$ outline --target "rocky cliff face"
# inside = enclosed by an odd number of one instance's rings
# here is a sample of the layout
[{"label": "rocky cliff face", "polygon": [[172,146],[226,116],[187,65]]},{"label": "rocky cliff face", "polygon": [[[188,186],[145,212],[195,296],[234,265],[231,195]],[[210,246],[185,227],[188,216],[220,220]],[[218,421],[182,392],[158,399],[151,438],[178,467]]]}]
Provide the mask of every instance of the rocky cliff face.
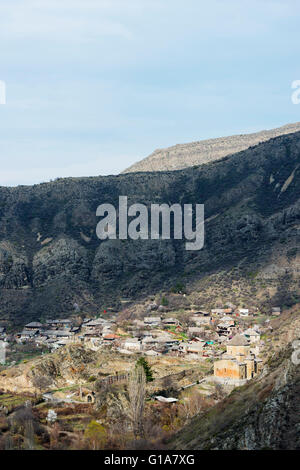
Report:
[{"label": "rocky cliff face", "polygon": [[155,150],[150,156],[134,164],[123,172],[124,173],[154,171],[170,171],[177,170],[218,160],[224,157],[247,149],[258,144],[279,136],[300,131],[300,123],[296,123],[270,130],[266,130],[256,133],[217,138],[184,144],[178,144],[168,148]]},{"label": "rocky cliff face", "polygon": [[[194,281],[237,266],[244,272],[259,272],[270,278],[289,277],[294,281],[292,296],[298,296],[295,282],[298,278],[297,249],[299,245],[300,189],[300,133],[279,137],[224,159],[197,167],[173,172],[143,173],[104,177],[60,179],[54,182],[28,187],[0,188],[0,318],[9,320],[15,325],[31,320],[71,313],[76,302],[83,311],[95,313],[101,308],[119,306],[120,297],[136,298],[173,286],[178,279],[183,279],[188,287]],[[152,203],[205,203],[205,245],[203,250],[191,252],[185,251],[185,241],[173,240],[144,241],[122,240],[111,240],[100,242],[95,233],[97,223],[96,210],[100,203],[110,203],[117,207],[119,195],[127,195],[129,205],[136,202],[148,205]]]}]

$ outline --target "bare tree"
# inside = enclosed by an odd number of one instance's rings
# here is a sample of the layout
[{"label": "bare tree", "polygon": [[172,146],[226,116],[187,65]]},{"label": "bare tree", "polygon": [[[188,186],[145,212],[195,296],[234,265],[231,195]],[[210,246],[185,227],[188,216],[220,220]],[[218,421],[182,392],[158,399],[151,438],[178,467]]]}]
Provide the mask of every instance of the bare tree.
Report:
[{"label": "bare tree", "polygon": [[[51,427],[50,432],[50,449],[53,450],[59,450],[60,448],[59,436],[60,432],[60,426],[58,422],[55,422],[53,426]],[[82,440],[82,435],[81,438]]]},{"label": "bare tree", "polygon": [[218,400],[222,400],[225,396],[226,395],[223,387],[220,383],[216,383],[215,385],[215,389],[214,398]]},{"label": "bare tree", "polygon": [[197,391],[193,391],[188,398],[184,400],[181,410],[184,418],[185,422],[187,422],[193,418],[193,417],[202,412],[205,406],[205,400],[203,396],[198,392]]},{"label": "bare tree", "polygon": [[34,450],[35,448],[35,441],[34,428],[34,424],[32,419],[28,420],[27,420],[25,424],[24,435],[24,448],[27,450]]},{"label": "bare tree", "polygon": [[144,438],[144,428],[143,424],[144,406],[145,400],[146,382],[146,378],[145,374],[144,369],[141,365],[137,365],[130,375],[128,387],[129,399],[129,417],[132,423],[135,438]]},{"label": "bare tree", "polygon": [[5,437],[5,450],[13,450],[14,448],[13,440],[11,435],[9,435]]},{"label": "bare tree", "polygon": [[166,390],[168,390],[175,389],[175,385],[174,378],[172,376],[168,375],[162,378],[162,387]]},{"label": "bare tree", "polygon": [[51,379],[49,377],[40,375],[35,375],[32,380],[34,387],[39,390],[40,393],[49,387],[51,383]]}]

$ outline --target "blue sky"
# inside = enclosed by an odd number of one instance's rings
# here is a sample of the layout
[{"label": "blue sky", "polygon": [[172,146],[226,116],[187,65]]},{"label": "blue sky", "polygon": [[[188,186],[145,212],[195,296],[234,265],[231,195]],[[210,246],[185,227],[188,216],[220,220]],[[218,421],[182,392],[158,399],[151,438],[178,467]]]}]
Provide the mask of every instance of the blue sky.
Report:
[{"label": "blue sky", "polygon": [[0,0],[0,79],[6,82],[6,105],[0,105],[0,154],[1,162],[0,185],[32,184],[64,176],[84,176],[116,174],[156,149],[180,143],[276,127],[291,122],[300,121],[300,107],[291,102],[291,82],[300,79],[300,2],[296,0],[28,0]]}]

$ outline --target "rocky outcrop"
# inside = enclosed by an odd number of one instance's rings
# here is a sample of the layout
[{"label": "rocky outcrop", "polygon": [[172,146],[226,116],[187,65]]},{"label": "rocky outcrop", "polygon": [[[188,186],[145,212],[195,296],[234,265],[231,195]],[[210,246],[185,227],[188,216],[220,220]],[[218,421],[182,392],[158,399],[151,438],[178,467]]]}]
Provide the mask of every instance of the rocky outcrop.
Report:
[{"label": "rocky outcrop", "polygon": [[33,272],[33,286],[41,286],[46,284],[49,279],[53,280],[61,276],[70,277],[87,280],[89,276],[89,267],[87,250],[74,240],[66,238],[59,238],[51,242],[45,247],[41,249],[34,255],[32,264]]},{"label": "rocky outcrop", "polygon": [[72,345],[58,351],[58,352],[40,360],[31,368],[27,375],[28,380],[34,388],[39,380],[44,380],[46,390],[50,386],[54,387],[59,385],[88,379],[88,367],[95,359],[93,351],[84,348],[84,347],[77,345]]},{"label": "rocky outcrop", "polygon": [[24,287],[30,285],[29,275],[28,268],[28,260],[25,253],[21,253],[9,242],[0,242],[0,286],[7,289]]},{"label": "rocky outcrop", "polygon": [[21,363],[0,372],[0,378],[1,388],[9,392],[28,393],[26,392],[34,393],[38,391],[44,392],[50,389],[64,388],[70,385],[86,383],[91,375],[97,375],[99,370],[99,362],[102,358],[100,353],[98,357],[94,351],[84,347],[80,344],[72,344],[59,349],[59,351],[27,361]]},{"label": "rocky outcrop", "polygon": [[144,272],[146,276],[151,274],[173,269],[175,264],[176,256],[175,250],[171,241],[163,240],[158,241],[150,240],[137,240],[134,244],[129,240],[109,240],[105,243],[101,244],[96,253],[93,264],[92,279],[96,282],[104,280],[108,280],[121,278],[125,276],[131,276],[136,277],[136,273],[140,273]]},{"label": "rocky outcrop", "polygon": [[237,135],[206,140],[184,144],[180,144],[164,149],[158,149],[149,156],[123,171],[123,173],[157,171],[173,171],[218,160],[233,154],[244,150],[275,137],[300,131],[300,123],[294,123],[275,129],[263,131],[251,134]]}]

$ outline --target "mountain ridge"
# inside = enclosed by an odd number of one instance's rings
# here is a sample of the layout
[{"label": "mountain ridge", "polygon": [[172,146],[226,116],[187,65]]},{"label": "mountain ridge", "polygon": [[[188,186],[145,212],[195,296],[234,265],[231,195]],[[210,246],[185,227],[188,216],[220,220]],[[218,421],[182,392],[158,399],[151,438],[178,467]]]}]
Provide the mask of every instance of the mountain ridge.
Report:
[{"label": "mountain ridge", "polygon": [[120,174],[125,174],[133,172],[162,171],[172,171],[203,164],[218,160],[230,155],[247,149],[276,137],[300,131],[300,122],[285,125],[278,128],[270,129],[248,134],[238,134],[230,136],[202,140],[189,143],[177,144],[170,147],[155,150],[152,154],[127,168]]},{"label": "mountain ridge", "polygon": [[[73,314],[75,302],[86,313],[95,314],[106,307],[122,308],[120,301],[123,297],[137,300],[170,288],[179,280],[184,281],[188,293],[197,297],[197,302],[211,302],[212,294],[208,294],[212,277],[224,273],[224,293],[234,277],[247,279],[247,299],[255,296],[254,288],[266,291],[262,298],[257,300],[259,306],[296,301],[299,294],[297,266],[299,262],[298,250],[299,242],[298,226],[300,217],[300,132],[275,138],[246,150],[200,166],[177,171],[136,173],[106,177],[68,178],[33,186],[0,189],[0,292],[1,296],[0,317],[16,325],[26,321]],[[148,205],[155,203],[205,204],[206,232],[204,249],[196,252],[187,252],[184,247],[186,240],[108,240],[100,243],[95,232],[97,223],[96,210],[100,203],[110,203],[117,207],[119,195],[128,195],[128,205],[136,202]],[[246,293],[241,293],[235,300],[242,303]],[[263,276],[262,280],[250,276],[256,272]],[[230,298],[236,295],[231,289]],[[268,282],[267,288],[260,288]]]}]

